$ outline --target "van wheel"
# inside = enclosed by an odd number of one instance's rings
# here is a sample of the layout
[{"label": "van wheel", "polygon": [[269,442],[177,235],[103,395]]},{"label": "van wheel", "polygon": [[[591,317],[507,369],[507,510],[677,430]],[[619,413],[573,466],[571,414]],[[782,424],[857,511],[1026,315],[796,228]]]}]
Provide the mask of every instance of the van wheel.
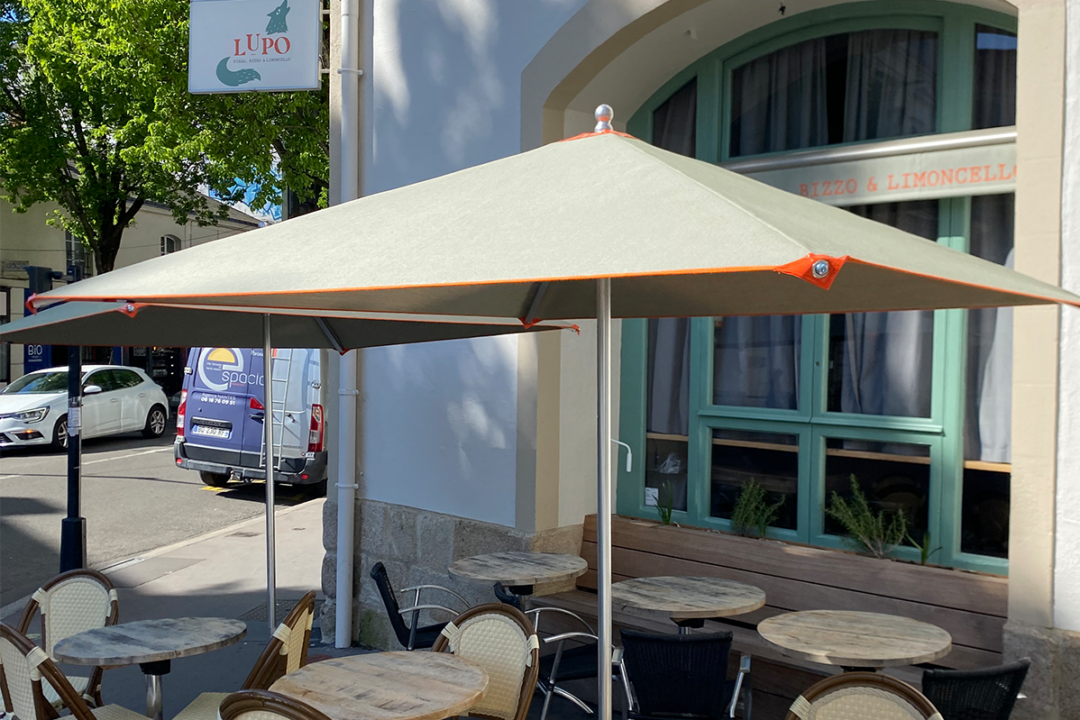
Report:
[{"label": "van wheel", "polygon": [[161,437],[164,433],[167,422],[166,410],[161,405],[154,405],[149,411],[144,428],[142,431],[143,436],[147,438],[156,438]]},{"label": "van wheel", "polygon": [[223,473],[216,473],[205,471],[200,471],[200,478],[206,485],[216,487],[225,487],[227,484],[231,475]]},{"label": "van wheel", "polygon": [[59,451],[66,451],[68,444],[68,437],[67,428],[68,426],[66,414],[58,419],[54,426],[52,440],[52,449]]}]

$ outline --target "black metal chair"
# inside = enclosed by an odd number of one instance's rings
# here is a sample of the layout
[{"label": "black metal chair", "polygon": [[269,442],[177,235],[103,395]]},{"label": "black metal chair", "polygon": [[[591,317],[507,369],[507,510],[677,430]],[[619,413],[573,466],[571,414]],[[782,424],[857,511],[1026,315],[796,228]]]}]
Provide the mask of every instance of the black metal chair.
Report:
[{"label": "black metal chair", "polygon": [[742,656],[736,681],[727,681],[727,669],[732,641],[732,632],[706,633],[686,635],[659,635],[623,630],[621,634],[623,645],[623,660],[633,697],[629,718],[636,720],[652,720],[677,717],[681,719],[719,720],[725,717],[734,718],[737,709],[741,707],[743,720],[749,720],[751,708],[750,657]]},{"label": "black metal chair", "polygon": [[[441,586],[424,584],[403,588],[401,593],[414,592],[413,604],[406,608],[401,608],[386,570],[382,562],[377,562],[370,571],[370,575],[375,581],[397,639],[408,650],[431,648],[447,623],[436,623],[423,626],[419,625],[421,611],[442,610],[454,617],[470,605],[462,596],[451,590]],[[462,604],[462,609],[454,609],[441,605],[431,603],[421,604],[420,599],[422,590],[437,590],[450,594]],[[403,615],[410,614],[410,622],[406,625]]]},{"label": "black metal chair", "polygon": [[519,610],[524,610],[520,596],[513,594],[502,585],[502,583],[496,582],[493,587],[494,594],[501,603],[509,605]]},{"label": "black metal chair", "polygon": [[[598,639],[592,627],[582,618],[573,612],[558,607],[540,607],[529,610],[526,614],[531,619],[538,634],[542,632],[541,623],[544,614],[560,615],[571,618],[581,629],[564,632],[543,638],[544,644],[555,644],[556,652],[541,656],[537,689],[546,696],[539,720],[546,720],[552,697],[557,695],[570,701],[589,714],[593,714],[593,708],[559,684],[577,680],[595,679],[598,675]],[[621,658],[621,650],[617,649],[616,655],[613,659],[612,677],[621,679],[626,694],[627,709],[630,702],[630,694]],[[499,592],[502,587],[496,586],[496,595],[506,604],[513,604],[503,599]],[[620,672],[615,676],[616,667]]]},{"label": "black metal chair", "polygon": [[948,720],[1008,720],[1016,702],[1031,662],[1025,658],[1013,663],[991,668],[972,670],[926,670],[922,679],[922,692]]}]

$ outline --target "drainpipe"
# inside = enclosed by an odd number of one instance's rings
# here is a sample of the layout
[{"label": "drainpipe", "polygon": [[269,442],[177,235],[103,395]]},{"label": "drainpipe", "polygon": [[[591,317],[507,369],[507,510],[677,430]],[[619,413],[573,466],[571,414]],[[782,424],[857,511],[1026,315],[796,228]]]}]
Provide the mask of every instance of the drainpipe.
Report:
[{"label": "drainpipe", "polygon": [[[369,124],[364,124],[364,133],[360,133],[362,121],[367,123],[365,108],[371,108],[368,102],[361,103],[361,83],[365,101],[371,92],[371,81],[362,82],[372,65],[371,35],[373,12],[373,0],[340,0],[341,67],[335,71],[341,74],[340,111],[340,176],[339,203],[346,203],[360,195],[361,161],[369,158]],[[340,357],[338,417],[338,458],[336,483],[338,500],[336,568],[335,647],[346,648],[352,644],[353,629],[352,625],[355,512],[357,484],[357,395],[358,351],[353,350]]]}]

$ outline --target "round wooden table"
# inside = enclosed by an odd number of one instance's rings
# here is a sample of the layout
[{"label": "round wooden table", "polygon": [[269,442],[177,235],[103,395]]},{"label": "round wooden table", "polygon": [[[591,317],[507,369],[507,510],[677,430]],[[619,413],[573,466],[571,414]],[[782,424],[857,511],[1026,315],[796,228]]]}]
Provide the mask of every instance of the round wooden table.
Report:
[{"label": "round wooden table", "polygon": [[146,676],[147,686],[147,716],[156,720],[162,720],[162,676],[171,672],[171,660],[201,654],[238,643],[247,633],[245,622],[221,618],[190,617],[144,620],[88,630],[61,640],[54,646],[53,655],[59,661],[75,665],[106,666],[121,666],[137,664]]},{"label": "round wooden table", "polygon": [[537,584],[558,582],[573,579],[584,573],[588,566],[584,559],[576,555],[528,552],[504,552],[469,557],[458,560],[449,566],[449,574],[455,578],[472,582],[501,583],[510,592],[521,597],[523,607]]},{"label": "round wooden table", "polygon": [[277,680],[269,690],[306,703],[334,720],[435,720],[462,715],[482,698],[489,682],[488,674],[480,666],[449,653],[396,651],[360,655],[322,661],[305,666]]},{"label": "round wooden table", "polygon": [[758,632],[766,641],[780,649],[789,657],[811,662],[842,667],[846,670],[868,670],[930,662],[948,654],[951,649],[951,637],[948,632],[934,625],[899,616],[864,612],[820,610],[789,613],[770,618],[758,624]]},{"label": "round wooden table", "polygon": [[754,586],[717,578],[703,577],[659,576],[638,578],[614,583],[612,587],[612,601],[614,609],[623,610],[630,608],[664,615],[676,623],[681,634],[689,633],[691,628],[703,627],[705,619],[732,616],[751,612],[760,608],[765,604],[766,597],[764,591]]}]

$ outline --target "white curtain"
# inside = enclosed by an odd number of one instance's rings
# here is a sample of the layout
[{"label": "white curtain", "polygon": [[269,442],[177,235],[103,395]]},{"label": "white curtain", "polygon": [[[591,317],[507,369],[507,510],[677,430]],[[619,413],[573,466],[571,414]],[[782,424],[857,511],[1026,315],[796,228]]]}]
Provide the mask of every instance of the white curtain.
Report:
[{"label": "white curtain", "polygon": [[[964,431],[965,459],[1006,463],[1011,462],[1012,308],[989,308],[969,311],[968,318],[965,416]],[[1013,195],[978,196],[972,199],[970,246],[971,254],[1011,268],[1013,264]]]},{"label": "white curtain", "polygon": [[909,30],[871,30],[852,33],[849,37],[847,64],[843,138],[844,142],[933,133],[936,128],[936,82],[937,46],[935,33]]},{"label": "white curtain", "polygon": [[[829,409],[850,413],[913,417],[930,417],[931,404],[933,311],[908,311],[910,312],[858,313],[844,315],[843,335],[838,339],[834,328],[833,342],[842,342],[840,406]],[[908,202],[850,208],[854,213],[929,239],[936,239],[938,231],[937,201]]]},{"label": "white curtain", "polygon": [[828,115],[826,85],[826,38],[818,38],[760,57],[736,69],[733,76],[733,104],[730,155],[736,156],[820,146],[828,143]]},{"label": "white curtain", "polygon": [[764,316],[760,317],[728,317],[716,319],[714,339],[714,403],[718,405],[789,409],[798,409],[802,318],[797,316]]},{"label": "white curtain", "polygon": [[[646,397],[646,428],[648,432],[687,435],[689,420],[689,396],[690,320],[683,318],[665,318],[648,320],[647,380]],[[655,111],[653,117],[653,143],[662,148],[692,157],[696,150],[696,80],[692,80]]]}]

